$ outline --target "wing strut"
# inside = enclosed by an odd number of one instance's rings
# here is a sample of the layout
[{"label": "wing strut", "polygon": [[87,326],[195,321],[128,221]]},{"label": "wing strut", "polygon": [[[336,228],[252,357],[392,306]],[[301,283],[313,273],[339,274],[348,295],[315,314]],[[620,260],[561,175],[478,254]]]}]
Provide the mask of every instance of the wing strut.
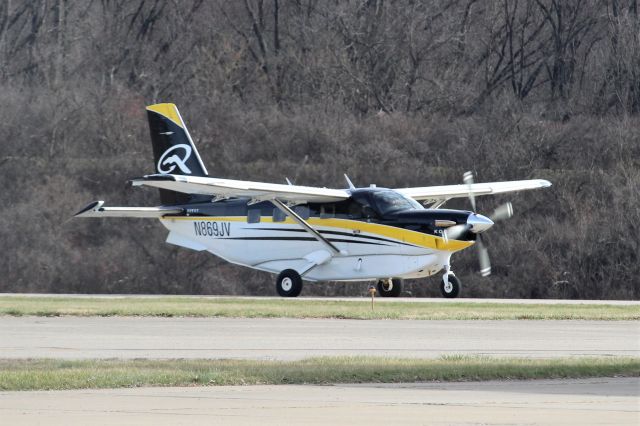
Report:
[{"label": "wing strut", "polygon": [[291,218],[301,226],[316,239],[326,246],[333,255],[338,255],[342,253],[337,247],[323,236],[301,217],[296,213],[288,206],[279,200],[277,199],[271,199],[270,201],[278,208]]}]

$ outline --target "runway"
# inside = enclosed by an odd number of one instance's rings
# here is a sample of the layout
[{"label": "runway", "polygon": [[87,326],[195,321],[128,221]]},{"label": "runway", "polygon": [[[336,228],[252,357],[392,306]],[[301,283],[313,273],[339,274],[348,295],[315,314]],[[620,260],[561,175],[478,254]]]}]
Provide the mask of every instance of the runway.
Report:
[{"label": "runway", "polygon": [[640,423],[638,397],[640,378],[620,378],[614,379],[552,380],[492,382],[314,386],[250,386],[183,388],[149,388],[39,392],[0,392],[0,417],[4,424],[67,426],[95,424],[142,425],[172,424],[279,425],[285,424],[334,425],[365,425],[369,426],[395,424],[412,425],[422,424],[545,425],[571,424],[588,425],[636,425]]},{"label": "runway", "polygon": [[0,358],[51,358],[74,359],[103,358],[206,358],[295,360],[315,356],[384,356],[418,358],[434,358],[442,355],[459,354],[542,358],[576,356],[604,356],[617,355],[640,356],[640,321],[443,321],[389,320],[282,319],[107,317],[0,317]]},{"label": "runway", "polygon": [[[121,425],[192,424],[269,425],[292,424],[463,424],[602,424],[635,425],[640,422],[640,378],[600,378],[580,380],[551,380],[456,383],[441,383],[310,386],[243,386],[90,390],[39,392],[0,392],[0,418],[8,424],[45,424],[52,425],[117,424]],[[316,356],[389,356],[411,358],[431,358],[454,354],[547,358],[571,356],[640,355],[640,321],[459,321],[226,318],[91,317],[0,317],[0,358],[50,358],[73,359],[110,358],[216,358],[293,360]]]}]

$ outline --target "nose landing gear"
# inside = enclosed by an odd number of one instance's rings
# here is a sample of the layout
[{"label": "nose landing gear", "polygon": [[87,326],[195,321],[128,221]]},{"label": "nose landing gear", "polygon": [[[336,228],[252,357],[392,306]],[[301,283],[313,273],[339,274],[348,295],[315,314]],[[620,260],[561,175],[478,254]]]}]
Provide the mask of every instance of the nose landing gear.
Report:
[{"label": "nose landing gear", "polygon": [[441,281],[440,286],[441,293],[443,297],[448,298],[456,298],[459,294],[461,287],[461,283],[459,279],[455,276],[451,270],[450,264],[448,259],[444,266],[445,272]]},{"label": "nose landing gear", "polygon": [[456,298],[459,294],[461,287],[461,283],[459,279],[452,273],[449,272],[444,275],[440,284],[440,288],[442,296],[446,298]]}]

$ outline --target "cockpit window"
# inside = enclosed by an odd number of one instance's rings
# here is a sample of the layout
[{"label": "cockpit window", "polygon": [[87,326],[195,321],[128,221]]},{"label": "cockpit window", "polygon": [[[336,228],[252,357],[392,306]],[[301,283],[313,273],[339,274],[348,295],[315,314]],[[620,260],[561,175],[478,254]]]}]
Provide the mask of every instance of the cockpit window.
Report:
[{"label": "cockpit window", "polygon": [[383,215],[389,214],[405,210],[421,210],[425,208],[422,205],[413,199],[403,195],[398,192],[390,190],[385,191],[379,191],[372,194],[374,201],[379,212]]}]

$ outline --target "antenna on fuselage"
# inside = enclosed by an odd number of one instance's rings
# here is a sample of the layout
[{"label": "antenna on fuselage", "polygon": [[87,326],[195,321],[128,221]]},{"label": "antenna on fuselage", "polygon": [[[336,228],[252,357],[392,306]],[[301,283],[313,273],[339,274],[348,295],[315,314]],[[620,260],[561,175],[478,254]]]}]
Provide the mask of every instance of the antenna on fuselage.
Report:
[{"label": "antenna on fuselage", "polygon": [[346,180],[350,190],[351,188],[352,190],[356,189],[356,188],[346,173],[345,172],[344,176]]}]

